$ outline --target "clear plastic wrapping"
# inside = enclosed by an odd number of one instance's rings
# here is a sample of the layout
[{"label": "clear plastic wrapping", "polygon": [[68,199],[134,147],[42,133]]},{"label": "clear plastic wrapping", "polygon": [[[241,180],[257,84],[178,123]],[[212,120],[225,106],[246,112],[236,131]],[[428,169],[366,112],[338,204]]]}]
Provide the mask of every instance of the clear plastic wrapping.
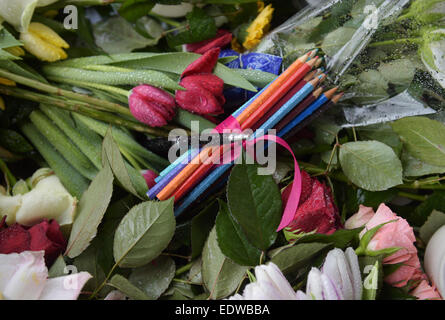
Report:
[{"label": "clear plastic wrapping", "polygon": [[445,25],[442,19],[442,10],[445,18],[445,1],[426,1],[420,4],[420,0],[334,0],[330,1],[309,1],[309,5],[269,34],[254,51],[277,55],[283,57],[283,67],[287,66],[299,56],[313,48],[319,48],[325,55],[330,81],[338,85],[346,93],[340,105],[329,113],[328,117],[332,117],[341,127],[362,126],[396,120],[402,117],[420,115],[434,115],[439,119],[443,119],[442,113],[445,108]]}]

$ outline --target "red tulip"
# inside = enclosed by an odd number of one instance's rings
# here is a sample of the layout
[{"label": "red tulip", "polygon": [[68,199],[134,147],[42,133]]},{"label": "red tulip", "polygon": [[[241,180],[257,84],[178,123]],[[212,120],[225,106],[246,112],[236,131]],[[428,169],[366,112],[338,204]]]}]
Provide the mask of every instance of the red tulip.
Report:
[{"label": "red tulip", "polygon": [[49,221],[45,219],[40,223],[28,228],[16,223],[7,228],[0,226],[0,254],[19,253],[26,251],[45,251],[45,259],[47,266],[50,266],[61,253],[63,253],[66,247],[66,242],[60,230],[60,227],[56,220]]},{"label": "red tulip", "polygon": [[174,117],[176,104],[174,98],[166,92],[158,88],[144,84],[133,88],[129,98],[129,104],[130,110],[134,117],[141,122],[153,127],[158,127],[163,126]]},{"label": "red tulip", "polygon": [[[341,227],[339,212],[334,202],[330,188],[316,179],[311,177],[304,171],[302,171],[302,193],[300,199],[300,203],[293,220],[288,226],[287,230],[292,232],[299,231],[308,233],[313,231],[324,234],[331,234]],[[282,195],[283,203],[287,202],[292,184],[285,189]]]},{"label": "red tulip", "polygon": [[220,29],[215,37],[211,39],[195,43],[187,44],[185,49],[189,52],[192,52],[200,54],[204,54],[211,49],[218,48],[222,48],[226,46],[231,43],[232,39],[232,34],[226,30]]},{"label": "red tulip", "polygon": [[224,112],[223,107],[225,103],[225,99],[223,94],[224,84],[223,80],[211,73],[217,62],[220,50],[218,47],[210,50],[203,55],[187,67],[183,73],[180,85],[187,89],[184,91],[177,91],[175,97],[177,102],[180,107],[191,112],[201,114],[209,114],[216,115]]}]

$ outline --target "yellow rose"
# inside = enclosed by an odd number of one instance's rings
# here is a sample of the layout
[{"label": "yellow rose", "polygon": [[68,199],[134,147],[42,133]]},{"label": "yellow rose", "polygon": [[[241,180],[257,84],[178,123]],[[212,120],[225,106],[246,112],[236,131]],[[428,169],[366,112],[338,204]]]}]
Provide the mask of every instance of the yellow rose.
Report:
[{"label": "yellow rose", "polygon": [[246,49],[250,50],[257,46],[258,44],[269,29],[274,9],[270,3],[269,5],[265,7],[250,25],[246,30],[247,34],[243,45]]}]

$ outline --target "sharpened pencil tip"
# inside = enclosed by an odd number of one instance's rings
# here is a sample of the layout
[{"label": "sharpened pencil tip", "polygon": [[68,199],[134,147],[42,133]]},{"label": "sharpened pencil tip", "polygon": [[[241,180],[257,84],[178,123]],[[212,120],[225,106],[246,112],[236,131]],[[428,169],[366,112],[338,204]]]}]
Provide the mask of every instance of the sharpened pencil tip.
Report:
[{"label": "sharpened pencil tip", "polygon": [[325,96],[329,99],[331,99],[335,93],[338,89],[338,87],[336,87],[334,88],[329,90],[324,93]]},{"label": "sharpened pencil tip", "polygon": [[337,104],[342,97],[343,97],[344,93],[342,93],[344,92],[340,93],[334,96],[331,100],[332,102],[336,104],[336,102]]}]

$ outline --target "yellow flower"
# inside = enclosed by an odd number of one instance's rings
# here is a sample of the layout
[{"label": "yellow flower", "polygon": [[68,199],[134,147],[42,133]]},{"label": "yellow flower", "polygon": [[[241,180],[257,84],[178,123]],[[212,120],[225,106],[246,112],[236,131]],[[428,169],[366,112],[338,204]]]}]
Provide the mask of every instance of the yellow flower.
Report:
[{"label": "yellow flower", "polygon": [[3,99],[0,95],[0,110],[5,110],[5,104]]},{"label": "yellow flower", "polygon": [[4,50],[13,55],[20,57],[25,55],[25,51],[19,46],[13,46],[15,47],[4,48]]},{"label": "yellow flower", "polygon": [[24,44],[25,49],[41,60],[51,62],[67,58],[67,53],[61,48],[69,48],[68,43],[63,40],[58,34],[48,27],[38,22],[31,22],[27,32],[20,33],[20,39]]},{"label": "yellow flower", "polygon": [[264,1],[257,1],[258,10],[258,14],[259,13],[263,10],[265,6]]},{"label": "yellow flower", "polygon": [[264,8],[246,30],[247,35],[243,44],[244,47],[249,50],[253,49],[258,44],[269,29],[274,9],[270,3],[268,6]]},{"label": "yellow flower", "polygon": [[5,78],[0,77],[0,83],[1,85],[12,86],[16,86],[16,83],[12,80]]},{"label": "yellow flower", "polygon": [[233,50],[239,53],[243,53],[245,51],[243,47],[241,45],[236,37],[233,37],[231,42],[231,46],[232,50]]}]

